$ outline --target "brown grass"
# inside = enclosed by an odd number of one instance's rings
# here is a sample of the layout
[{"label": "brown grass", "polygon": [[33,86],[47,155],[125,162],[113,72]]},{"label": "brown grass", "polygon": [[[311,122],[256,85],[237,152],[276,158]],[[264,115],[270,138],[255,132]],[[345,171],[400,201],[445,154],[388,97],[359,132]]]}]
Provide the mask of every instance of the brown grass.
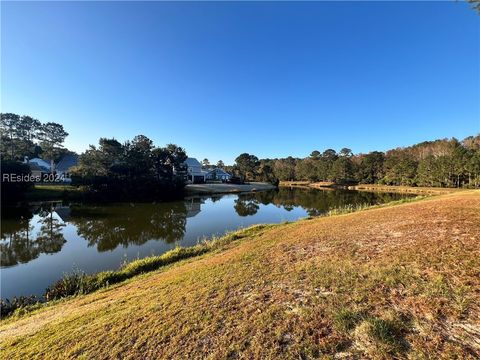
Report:
[{"label": "brown grass", "polygon": [[398,192],[420,194],[436,194],[434,195],[451,193],[460,191],[464,191],[464,189],[454,188],[427,187],[422,187],[400,186],[383,185],[373,184],[361,184],[353,186],[349,186],[349,189],[354,190],[376,191],[393,192]]},{"label": "brown grass", "polygon": [[480,191],[469,191],[435,197],[417,202],[280,225],[230,244],[223,250],[179,263],[156,272],[137,277],[117,286],[55,304],[18,319],[7,320],[0,325],[2,358],[14,359],[39,358],[225,358],[300,359],[326,357],[361,358],[393,358],[476,359],[480,354]]},{"label": "brown grass", "polygon": [[333,182],[324,181],[322,182],[298,181],[281,181],[279,185],[287,187],[318,188],[316,189],[328,190],[338,188],[347,188],[350,190],[384,192],[394,192],[418,194],[438,195],[451,193],[461,191],[465,191],[465,189],[453,188],[427,187],[397,186],[374,184],[363,184],[353,185],[346,187],[341,185],[337,185]]}]

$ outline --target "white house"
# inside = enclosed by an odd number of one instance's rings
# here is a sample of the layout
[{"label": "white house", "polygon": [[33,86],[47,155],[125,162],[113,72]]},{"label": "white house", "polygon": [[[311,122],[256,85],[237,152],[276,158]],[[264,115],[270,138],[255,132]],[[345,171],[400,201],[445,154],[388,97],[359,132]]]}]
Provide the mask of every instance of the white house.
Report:
[{"label": "white house", "polygon": [[187,170],[187,180],[193,183],[201,183],[205,182],[207,172],[202,170],[202,167],[199,161],[195,158],[187,158],[184,163],[185,166],[186,164]]}]

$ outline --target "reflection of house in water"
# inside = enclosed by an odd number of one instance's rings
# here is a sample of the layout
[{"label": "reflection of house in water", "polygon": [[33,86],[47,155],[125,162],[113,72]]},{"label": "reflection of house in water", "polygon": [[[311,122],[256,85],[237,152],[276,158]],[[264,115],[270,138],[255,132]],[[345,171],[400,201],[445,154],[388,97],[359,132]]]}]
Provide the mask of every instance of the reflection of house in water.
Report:
[{"label": "reflection of house in water", "polygon": [[187,214],[186,216],[187,218],[196,216],[201,210],[201,204],[205,203],[204,202],[204,199],[198,198],[191,198],[185,200],[185,205],[187,210]]},{"label": "reflection of house in water", "polygon": [[54,210],[56,214],[60,217],[63,222],[67,222],[70,220],[71,214],[71,210],[69,206],[56,206]]}]

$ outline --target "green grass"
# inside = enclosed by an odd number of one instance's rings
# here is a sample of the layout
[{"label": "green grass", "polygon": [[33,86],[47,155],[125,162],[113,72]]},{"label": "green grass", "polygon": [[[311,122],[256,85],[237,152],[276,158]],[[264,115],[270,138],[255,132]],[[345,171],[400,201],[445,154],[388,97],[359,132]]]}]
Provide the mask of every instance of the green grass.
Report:
[{"label": "green grass", "polygon": [[339,330],[347,333],[355,328],[358,323],[361,322],[364,317],[364,313],[346,308],[343,308],[336,312],[333,317],[335,327]]},{"label": "green grass", "polygon": [[69,185],[59,184],[37,184],[25,194],[25,199],[29,201],[56,200],[78,200],[82,199],[85,190],[81,187],[77,187]]}]

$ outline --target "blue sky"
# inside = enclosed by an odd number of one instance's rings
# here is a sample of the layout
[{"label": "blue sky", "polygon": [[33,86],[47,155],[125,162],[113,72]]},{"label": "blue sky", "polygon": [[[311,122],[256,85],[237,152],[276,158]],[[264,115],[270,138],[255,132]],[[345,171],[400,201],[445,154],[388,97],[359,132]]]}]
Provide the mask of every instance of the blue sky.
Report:
[{"label": "blue sky", "polygon": [[80,153],[103,136],[126,140],[137,134],[148,135],[158,146],[173,142],[185,147],[189,155],[215,162],[220,159],[230,164],[239,153],[248,152],[261,157],[307,156],[314,149],[349,147],[356,153],[408,145],[425,140],[454,136],[460,138],[480,132],[480,18],[467,4],[456,2],[246,2],[242,3],[88,2],[1,2],[1,88],[2,111],[33,115],[42,121],[61,122],[69,133],[65,146]]}]

